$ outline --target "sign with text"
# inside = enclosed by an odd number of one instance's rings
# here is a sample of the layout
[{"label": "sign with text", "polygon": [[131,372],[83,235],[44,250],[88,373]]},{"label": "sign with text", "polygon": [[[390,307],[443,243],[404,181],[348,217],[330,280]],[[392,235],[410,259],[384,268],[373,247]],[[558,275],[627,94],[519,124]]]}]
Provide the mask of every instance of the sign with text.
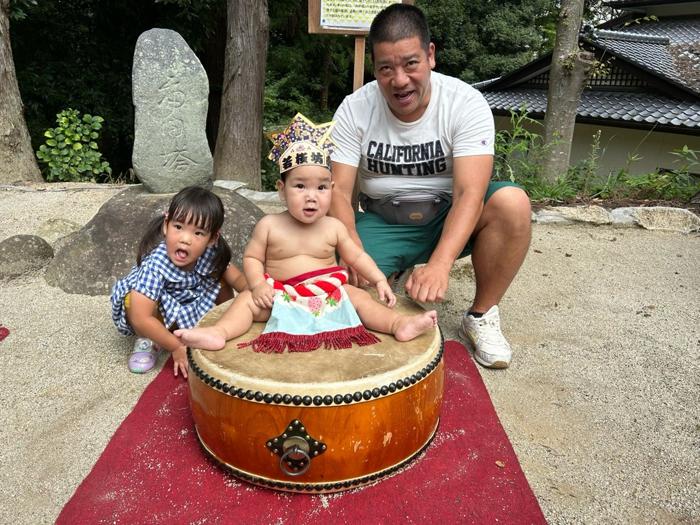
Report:
[{"label": "sign with text", "polygon": [[[378,12],[390,5],[403,2],[394,0],[309,0],[309,33],[367,34],[372,21]],[[404,3],[413,4],[413,0],[404,0]]]},{"label": "sign with text", "polygon": [[325,28],[368,30],[373,19],[379,11],[396,2],[392,0],[359,0],[355,1],[333,0],[321,0],[320,25]]}]

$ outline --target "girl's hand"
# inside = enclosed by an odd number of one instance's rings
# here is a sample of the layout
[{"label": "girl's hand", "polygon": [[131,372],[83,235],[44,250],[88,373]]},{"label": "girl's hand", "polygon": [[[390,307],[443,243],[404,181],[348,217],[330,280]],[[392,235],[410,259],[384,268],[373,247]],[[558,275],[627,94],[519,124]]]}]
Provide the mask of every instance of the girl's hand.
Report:
[{"label": "girl's hand", "polygon": [[274,296],[275,292],[273,287],[269,284],[267,282],[263,281],[252,290],[252,296],[254,304],[258,307],[261,308],[271,309],[273,304]]},{"label": "girl's hand", "polygon": [[396,302],[396,298],[393,292],[386,279],[377,282],[375,286],[380,301],[387,304],[391,308],[395,307]]},{"label": "girl's hand", "polygon": [[181,344],[176,350],[172,352],[173,362],[173,366],[174,374],[177,378],[178,374],[179,370],[184,378],[187,379],[188,375],[187,351],[187,347]]}]

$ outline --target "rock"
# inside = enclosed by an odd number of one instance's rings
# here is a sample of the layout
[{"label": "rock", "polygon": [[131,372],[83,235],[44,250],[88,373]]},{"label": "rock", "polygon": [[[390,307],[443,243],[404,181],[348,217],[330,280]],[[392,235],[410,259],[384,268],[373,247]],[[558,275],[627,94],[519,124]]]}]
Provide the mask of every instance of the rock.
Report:
[{"label": "rock", "polygon": [[0,242],[0,280],[9,280],[38,270],[44,267],[54,254],[52,247],[41,237],[34,235],[14,235]]},{"label": "rock", "polygon": [[614,209],[610,212],[612,223],[615,226],[631,227],[637,225],[636,210],[638,209],[634,207],[622,207]]},{"label": "rock", "polygon": [[213,183],[214,185],[231,190],[236,190],[244,187],[248,184],[240,181],[226,180],[215,180]]},{"label": "rock", "polygon": [[[102,206],[96,215],[78,232],[70,237],[56,255],[45,273],[46,281],[52,286],[59,287],[69,293],[92,295],[109,294],[116,279],[126,275],[135,262],[138,245],[146,225],[156,215],[165,211],[173,195],[148,193],[143,186],[132,186],[114,196]],[[232,249],[232,262],[241,268],[242,255],[254,226],[263,215],[261,210],[234,191],[216,187],[212,190],[220,197],[224,205],[226,217],[222,233]]]},{"label": "rock", "polygon": [[683,208],[663,207],[641,207],[636,210],[636,218],[639,225],[650,230],[668,230],[686,233],[690,233],[696,231],[700,231],[700,218],[691,212]]},{"label": "rock", "polygon": [[174,193],[189,185],[209,186],[213,173],[213,162],[205,131],[208,102],[208,79],[204,69],[196,56],[177,32],[165,29],[152,29],[141,34],[136,43],[133,67],[133,101],[135,108],[135,133],[132,160],[134,171],[146,188],[153,193]]},{"label": "rock", "polygon": [[561,224],[571,224],[573,221],[565,217],[556,211],[558,208],[545,208],[535,213],[533,220],[533,222],[544,224],[560,223]]},{"label": "rock", "polygon": [[283,204],[279,192],[263,192],[241,187],[241,188],[236,191],[247,199],[257,204],[260,203],[276,205],[279,205]]},{"label": "rock", "polygon": [[41,224],[37,232],[37,234],[49,243],[52,244],[60,239],[80,230],[81,226],[79,223],[72,221],[59,218],[47,219],[43,224]]},{"label": "rock", "polygon": [[249,189],[249,188],[242,187],[236,190],[240,194],[257,205],[261,210],[267,214],[272,214],[279,213],[286,210],[286,204],[280,197],[279,192],[262,192]]},{"label": "rock", "polygon": [[612,222],[609,212],[602,207],[593,205],[588,206],[579,206],[569,207],[565,206],[554,208],[547,208],[547,210],[556,210],[557,213],[566,219],[575,222],[582,222],[592,224],[609,224]]}]

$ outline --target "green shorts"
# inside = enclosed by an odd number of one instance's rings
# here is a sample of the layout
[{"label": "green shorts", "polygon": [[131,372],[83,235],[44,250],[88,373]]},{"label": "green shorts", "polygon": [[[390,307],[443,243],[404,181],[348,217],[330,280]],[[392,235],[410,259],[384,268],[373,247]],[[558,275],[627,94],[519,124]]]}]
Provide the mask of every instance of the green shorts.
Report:
[{"label": "green shorts", "polygon": [[[388,224],[378,214],[356,212],[355,217],[357,230],[365,250],[373,259],[386,276],[412,267],[418,264],[426,263],[434,250],[441,236],[445,219],[449,210],[447,210],[427,225],[420,226],[412,225]],[[491,181],[484,197],[484,203],[498,190],[505,187],[520,187],[519,185],[506,181]],[[471,254],[473,242],[471,237],[458,258],[466,257]]]}]

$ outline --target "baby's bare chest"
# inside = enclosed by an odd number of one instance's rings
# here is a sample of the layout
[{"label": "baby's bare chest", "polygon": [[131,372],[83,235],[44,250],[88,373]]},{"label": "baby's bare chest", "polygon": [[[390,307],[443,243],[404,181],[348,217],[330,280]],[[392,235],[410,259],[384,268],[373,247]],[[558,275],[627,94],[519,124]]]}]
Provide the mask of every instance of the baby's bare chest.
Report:
[{"label": "baby's bare chest", "polygon": [[267,258],[277,260],[306,255],[316,258],[335,257],[335,242],[327,232],[306,232],[284,231],[277,231],[271,230],[268,240],[267,253]]}]

